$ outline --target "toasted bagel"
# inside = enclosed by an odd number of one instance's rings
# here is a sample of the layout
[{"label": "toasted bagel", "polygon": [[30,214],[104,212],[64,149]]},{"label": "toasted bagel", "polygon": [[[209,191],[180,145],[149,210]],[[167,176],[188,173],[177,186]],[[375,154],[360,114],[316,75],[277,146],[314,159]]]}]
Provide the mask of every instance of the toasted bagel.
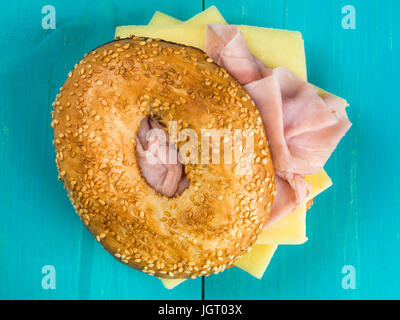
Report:
[{"label": "toasted bagel", "polygon": [[[160,40],[133,37],[107,43],[87,54],[70,73],[55,102],[53,114],[54,142],[59,176],[68,192],[68,196],[84,224],[101,244],[115,257],[126,264],[149,274],[164,278],[193,278],[220,272],[229,267],[255,243],[269,217],[275,194],[275,176],[261,117],[253,101],[240,84],[224,69],[218,66],[201,50]],[[254,153],[251,173],[237,174],[239,164],[187,163],[184,170],[190,184],[183,193],[174,197],[166,197],[154,190],[141,175],[135,150],[137,133],[141,122],[147,116],[155,117],[168,131],[168,121],[176,121],[178,133],[187,128],[194,130],[200,138],[202,129],[251,130],[254,138]],[[184,143],[178,142],[178,148]]]}]

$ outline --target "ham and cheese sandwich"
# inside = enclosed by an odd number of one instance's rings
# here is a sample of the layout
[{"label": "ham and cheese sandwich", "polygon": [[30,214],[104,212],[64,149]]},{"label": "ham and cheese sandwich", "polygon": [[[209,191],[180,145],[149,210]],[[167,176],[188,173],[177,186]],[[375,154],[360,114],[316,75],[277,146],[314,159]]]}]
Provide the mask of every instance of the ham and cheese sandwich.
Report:
[{"label": "ham and cheese sandwich", "polygon": [[[280,67],[273,69],[267,67],[250,52],[238,27],[230,25],[208,25],[206,30],[205,51],[216,63],[227,70],[238,82],[242,84],[257,106],[262,118],[272,156],[276,177],[277,194],[273,204],[272,211],[266,227],[270,225],[294,211],[305,202],[311,191],[311,185],[305,181],[304,176],[320,172],[341,139],[352,125],[347,116],[343,99],[327,93],[320,96],[317,88],[299,77],[285,67]],[[177,152],[174,146],[168,146],[167,138],[159,139],[151,138],[153,142],[149,149],[153,156],[160,155],[157,161],[158,165],[147,163],[144,156],[140,157],[142,173],[153,187],[168,196],[183,192],[188,183],[184,175],[182,166],[178,161],[175,165],[167,164],[166,159],[162,160],[161,155],[174,153],[177,158]],[[143,125],[138,137],[145,136],[149,127]],[[139,156],[143,154],[143,147],[139,143],[137,148]],[[170,151],[160,150],[167,147],[174,148]],[[153,127],[157,126],[154,121],[149,120]]]},{"label": "ham and cheese sandwich", "polygon": [[[309,177],[320,172],[341,139],[351,127],[344,100],[327,93],[320,94],[319,90],[285,67],[269,68],[251,53],[238,27],[224,24],[208,24],[205,33],[205,51],[158,39],[131,36],[102,45],[84,57],[70,74],[54,105],[53,124],[58,168],[71,200],[82,220],[99,242],[118,259],[132,267],[160,278],[180,281],[221,272],[241,261],[262,236],[264,229],[274,229],[272,225],[301,207],[305,213],[305,202],[313,197]],[[181,157],[182,145],[167,136],[167,124],[175,121],[178,131],[192,130],[197,138],[204,129],[221,130],[238,130],[240,135],[249,128],[256,143],[252,151],[238,163],[183,163]],[[252,168],[245,174],[238,174],[239,167]],[[269,261],[276,247],[276,243],[265,257]],[[214,149],[210,154],[207,145],[206,154],[214,156]],[[202,153],[196,144],[195,152]],[[224,150],[218,156],[229,153]]]}]

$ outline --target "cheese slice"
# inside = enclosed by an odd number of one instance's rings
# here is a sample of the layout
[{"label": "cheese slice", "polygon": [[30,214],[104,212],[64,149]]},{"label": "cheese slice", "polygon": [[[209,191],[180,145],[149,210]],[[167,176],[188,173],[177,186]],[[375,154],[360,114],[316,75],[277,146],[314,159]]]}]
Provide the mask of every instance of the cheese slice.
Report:
[{"label": "cheese slice", "polygon": [[276,245],[260,245],[256,244],[251,248],[249,252],[248,252],[235,262],[235,266],[247,272],[256,278],[261,279],[275,252],[278,246]]},{"label": "cheese slice", "polygon": [[[301,244],[307,241],[306,232],[306,204],[303,204],[299,209],[286,217],[280,220],[263,232],[256,244],[249,252],[238,260],[234,265],[238,267],[254,276],[261,279],[276,249],[278,244]],[[312,186],[312,191],[308,200],[314,198],[332,185],[332,181],[324,170],[321,170],[320,172],[314,175],[310,175],[305,178]]]},{"label": "cheese slice", "polygon": [[183,21],[179,20],[161,12],[157,11],[155,13],[150,21],[148,25],[165,25],[178,24],[180,23],[201,26],[205,26],[208,24],[227,24],[227,23],[221,14],[215,6],[212,6],[207,9],[194,16],[187,21]]},{"label": "cheese slice", "polygon": [[168,41],[183,44],[187,46],[192,46],[197,48],[204,49],[205,41],[205,27],[188,25],[178,24],[173,25],[152,25],[146,26],[142,25],[134,26],[119,26],[116,30],[115,37],[124,38],[129,37],[133,35],[143,37],[159,38]]},{"label": "cheese slice", "polygon": [[305,57],[304,42],[300,32],[265,28],[241,25],[240,29],[251,52],[263,62],[267,66],[271,68],[275,68],[280,66],[284,66],[298,75],[305,80],[307,80],[306,58]]},{"label": "cheese slice", "polygon": [[306,204],[304,204],[294,212],[283,218],[278,221],[265,230],[255,244],[269,245],[273,244],[288,245],[299,245],[304,243],[308,240],[306,236]]},{"label": "cheese slice", "polygon": [[166,289],[172,289],[179,285],[180,284],[187,280],[188,279],[164,279],[160,278],[160,279],[162,283]]},{"label": "cheese slice", "polygon": [[156,11],[153,16],[148,25],[160,25],[177,24],[182,22],[178,19],[174,18],[159,11]]},{"label": "cheese slice", "polygon": [[219,11],[215,6],[214,6],[209,7],[209,8],[186,21],[183,23],[194,25],[206,26],[208,24],[227,24],[226,20],[223,17]]},{"label": "cheese slice", "polygon": [[[307,78],[304,44],[301,33],[292,31],[256,27],[252,26],[239,26],[248,45],[251,51],[255,55],[268,66],[272,68],[284,66],[305,79]],[[205,25],[194,25],[190,23],[163,25],[156,24],[145,26],[120,26],[116,28],[115,37],[124,38],[129,37],[133,35],[145,37],[160,38],[169,41],[199,48],[204,50],[205,46]],[[201,21],[204,24],[205,19]]]},{"label": "cheese slice", "polygon": [[[308,240],[306,236],[306,202],[299,209],[278,221],[264,231],[260,238],[258,239],[257,244],[287,244],[285,245],[303,244]],[[308,201],[314,198],[331,186],[332,186],[332,181],[324,170],[321,170],[320,172],[314,175],[305,176],[305,180],[312,184],[312,190],[310,196],[306,199]]]},{"label": "cheese slice", "polygon": [[310,195],[307,200],[308,201],[314,198],[333,185],[332,181],[328,175],[325,170],[322,170],[318,173],[313,175],[309,175],[305,176],[305,180],[311,184],[312,186],[312,190]]},{"label": "cheese slice", "polygon": [[[281,30],[269,29],[254,27],[240,26],[251,51],[261,59],[266,65],[273,67],[282,65],[287,67],[302,77],[306,80],[306,65],[304,51],[304,44],[300,33]],[[235,263],[236,266],[258,278],[262,277],[279,244],[298,244],[306,242],[306,209],[304,205],[295,212],[279,221],[264,232],[255,246],[246,254]],[[131,26],[117,27],[116,35],[122,38],[134,34],[141,36],[150,36],[156,38],[160,38],[204,49],[205,25],[212,23],[226,23],[221,14],[211,8],[186,21],[184,27],[179,20],[159,12],[155,13],[148,28],[140,28],[144,26]],[[316,175],[305,177],[314,186],[310,199],[314,197],[332,185],[332,182],[324,170]],[[160,279],[167,289],[172,289],[186,280],[183,279]],[[274,47],[281,49],[274,51],[265,51],[261,43],[274,42]],[[204,27],[199,29],[198,25]]]}]

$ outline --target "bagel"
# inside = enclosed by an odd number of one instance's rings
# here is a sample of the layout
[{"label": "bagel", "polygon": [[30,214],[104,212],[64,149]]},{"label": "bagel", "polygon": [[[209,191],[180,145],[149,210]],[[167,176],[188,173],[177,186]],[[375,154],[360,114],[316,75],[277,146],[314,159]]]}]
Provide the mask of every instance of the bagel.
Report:
[{"label": "bagel", "polygon": [[[101,245],[115,257],[131,267],[161,278],[194,278],[220,272],[229,267],[255,243],[268,219],[276,192],[274,170],[261,117],[254,103],[240,84],[224,69],[218,66],[202,50],[156,39],[132,37],[106,43],[85,55],[69,74],[53,105],[52,122],[56,160],[59,176],[76,211],[85,225]],[[180,194],[170,197],[161,194],[149,185],[141,174],[136,155],[136,138],[141,122],[146,117],[154,117],[168,132],[168,121],[177,121],[178,133],[187,128],[194,130],[200,138],[202,129],[250,129],[254,134],[254,152],[252,171],[243,175],[237,174],[237,164],[214,164],[188,163],[183,166],[190,185]]]}]

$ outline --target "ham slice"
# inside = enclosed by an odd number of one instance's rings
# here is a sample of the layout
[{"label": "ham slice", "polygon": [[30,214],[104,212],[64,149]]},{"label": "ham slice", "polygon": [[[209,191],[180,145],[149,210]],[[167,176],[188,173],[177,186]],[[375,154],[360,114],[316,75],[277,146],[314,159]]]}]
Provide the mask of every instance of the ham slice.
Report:
[{"label": "ham slice", "polygon": [[161,194],[171,197],[181,193],[189,186],[189,182],[184,173],[183,166],[179,161],[178,156],[178,152],[175,146],[169,143],[166,131],[163,129],[162,125],[157,122],[157,120],[151,117],[146,117],[141,122],[140,128],[137,135],[136,142],[136,148],[138,163],[141,173],[148,183],[152,187]]},{"label": "ham slice", "polygon": [[352,126],[345,111],[346,105],[344,100],[330,94],[324,94],[321,98],[316,88],[299,77],[286,68],[282,67],[271,69],[266,66],[258,59],[252,55],[238,27],[229,25],[208,25],[206,32],[206,53],[218,64],[223,67],[235,77],[244,87],[256,104],[260,112],[269,144],[275,170],[277,194],[272,209],[270,218],[266,226],[270,225],[293,211],[305,201],[311,190],[311,186],[304,181],[304,175],[315,174],[321,170],[341,139]]}]

